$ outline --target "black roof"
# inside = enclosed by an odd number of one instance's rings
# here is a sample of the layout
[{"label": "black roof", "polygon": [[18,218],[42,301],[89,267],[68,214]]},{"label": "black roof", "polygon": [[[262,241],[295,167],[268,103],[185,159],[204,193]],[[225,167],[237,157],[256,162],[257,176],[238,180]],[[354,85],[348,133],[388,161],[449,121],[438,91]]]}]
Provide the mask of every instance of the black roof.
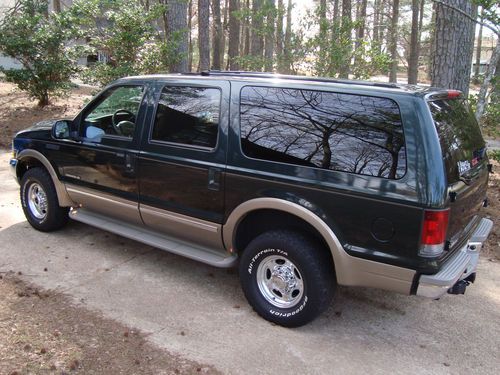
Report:
[{"label": "black roof", "polygon": [[260,80],[277,79],[289,81],[309,82],[314,83],[337,84],[349,86],[361,86],[367,88],[393,90],[410,94],[426,95],[432,93],[443,93],[447,90],[426,86],[392,83],[367,81],[359,80],[341,79],[322,77],[318,77],[295,75],[288,75],[265,72],[239,71],[228,71],[210,70],[199,73],[179,73],[163,74],[128,77],[124,79],[143,79],[154,78],[158,79],[165,78],[176,78],[184,76],[189,78],[204,77],[233,80],[243,80],[247,78],[254,80]]}]

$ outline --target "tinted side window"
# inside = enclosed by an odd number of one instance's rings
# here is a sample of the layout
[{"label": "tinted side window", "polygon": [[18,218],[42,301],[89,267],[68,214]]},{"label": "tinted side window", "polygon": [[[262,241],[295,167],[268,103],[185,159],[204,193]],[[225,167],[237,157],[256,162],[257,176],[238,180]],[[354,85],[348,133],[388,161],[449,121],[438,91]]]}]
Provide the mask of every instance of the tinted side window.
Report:
[{"label": "tinted side window", "polygon": [[100,99],[95,106],[88,111],[85,116],[83,122],[83,135],[87,141],[98,143],[102,142],[102,138],[107,135],[132,138],[135,131],[136,123],[142,98],[144,91],[144,87],[140,86],[117,86],[109,89],[101,95]]},{"label": "tinted side window", "polygon": [[216,147],[219,122],[221,94],[219,89],[211,88],[189,87],[180,87],[168,86],[163,89],[158,104],[152,136],[152,140],[211,148]]},{"label": "tinted side window", "polygon": [[244,87],[241,92],[241,143],[243,151],[249,157],[313,167],[395,179],[403,176],[406,168],[405,145],[402,124],[398,106],[391,99],[306,90],[256,87]]}]

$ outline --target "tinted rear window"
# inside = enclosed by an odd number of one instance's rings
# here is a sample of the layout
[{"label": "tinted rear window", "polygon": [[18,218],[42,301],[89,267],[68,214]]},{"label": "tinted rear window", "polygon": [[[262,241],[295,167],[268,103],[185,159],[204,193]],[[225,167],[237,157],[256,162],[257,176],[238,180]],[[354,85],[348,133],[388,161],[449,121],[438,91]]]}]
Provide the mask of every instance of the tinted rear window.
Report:
[{"label": "tinted rear window", "polygon": [[485,144],[478,124],[465,99],[442,99],[428,102],[439,137],[447,174],[449,182],[456,182],[459,178],[477,165],[484,158],[485,150]]},{"label": "tinted rear window", "polygon": [[406,164],[405,143],[402,123],[398,106],[393,100],[385,98],[319,91],[282,88],[252,87],[244,87],[241,92],[241,144],[244,154],[253,158],[298,165],[394,179],[400,178],[405,174]]}]

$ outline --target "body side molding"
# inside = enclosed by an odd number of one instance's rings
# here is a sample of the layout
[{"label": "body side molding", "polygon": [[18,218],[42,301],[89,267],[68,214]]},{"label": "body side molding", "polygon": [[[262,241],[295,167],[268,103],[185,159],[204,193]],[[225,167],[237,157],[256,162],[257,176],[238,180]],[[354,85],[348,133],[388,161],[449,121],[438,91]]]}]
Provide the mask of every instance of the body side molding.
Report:
[{"label": "body side molding", "polygon": [[[33,158],[37,160],[42,163],[49,173],[51,177],[55,187],[60,207],[68,207],[75,206],[75,204],[70,197],[67,192],[64,184],[60,181],[56,172],[53,167],[45,156],[41,153],[35,150],[31,149],[25,149],[20,152],[17,156],[17,160],[21,161],[26,158]],[[16,174],[18,173],[17,169],[19,166],[18,162],[16,169]]]},{"label": "body side molding", "polygon": [[223,239],[227,249],[234,248],[235,239],[234,238],[238,225],[247,214],[253,211],[261,209],[272,209],[289,213],[298,217],[313,226],[320,234],[328,245],[334,262],[337,281],[340,285],[353,286],[374,287],[406,294],[410,294],[415,272],[417,271],[351,256],[345,251],[335,234],[327,224],[313,212],[295,203],[275,198],[256,198],[243,203],[234,209],[223,227]]}]

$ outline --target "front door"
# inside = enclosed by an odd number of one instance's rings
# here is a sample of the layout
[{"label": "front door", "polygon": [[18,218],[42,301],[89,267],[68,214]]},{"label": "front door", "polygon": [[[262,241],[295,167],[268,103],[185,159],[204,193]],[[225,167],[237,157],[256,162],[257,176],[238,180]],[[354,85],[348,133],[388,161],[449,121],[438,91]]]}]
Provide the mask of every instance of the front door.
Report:
[{"label": "front door", "polygon": [[182,84],[169,83],[159,85],[156,90],[156,103],[150,126],[143,134],[143,140],[139,160],[140,186],[140,210],[143,221],[148,227],[183,238],[188,241],[211,247],[222,248],[221,226],[224,212],[224,182],[229,104],[229,82],[206,85],[201,85],[194,80],[191,85],[184,79]]},{"label": "front door", "polygon": [[74,121],[78,127],[80,141],[66,141],[60,149],[64,156],[62,178],[66,185],[67,190],[72,199],[86,209],[129,221],[133,223],[142,224],[138,208],[137,160],[139,140],[146,110],[143,100],[146,90],[144,85],[129,84],[114,86],[108,89],[96,98]]}]

